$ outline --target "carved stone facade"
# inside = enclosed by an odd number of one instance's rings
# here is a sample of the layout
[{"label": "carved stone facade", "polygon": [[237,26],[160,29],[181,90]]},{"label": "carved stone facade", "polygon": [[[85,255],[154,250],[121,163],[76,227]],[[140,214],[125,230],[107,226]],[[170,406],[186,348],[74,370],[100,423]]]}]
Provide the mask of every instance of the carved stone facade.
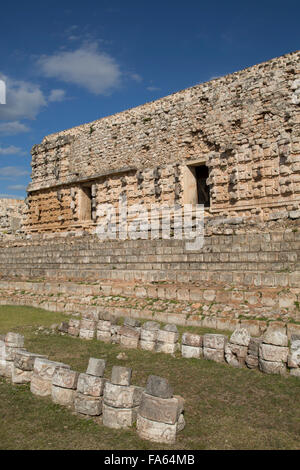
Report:
[{"label": "carved stone facade", "polygon": [[220,78],[203,83],[150,103],[86,124],[45,137],[40,145],[35,145],[32,150],[32,182],[28,188],[25,230],[29,232],[59,231],[83,229],[93,231],[98,221],[97,210],[103,203],[112,203],[117,209],[120,198],[126,196],[128,205],[144,202],[146,208],[153,203],[170,205],[201,202],[201,184],[206,181],[209,198],[206,202],[206,216],[256,216],[262,220],[272,219],[274,213],[283,212],[283,216],[300,209],[300,122],[299,115],[300,93],[300,52],[298,51]]},{"label": "carved stone facade", "polygon": [[25,205],[24,200],[10,199],[0,199],[0,239],[5,238],[14,237],[16,233],[22,229],[23,219],[24,219]]}]

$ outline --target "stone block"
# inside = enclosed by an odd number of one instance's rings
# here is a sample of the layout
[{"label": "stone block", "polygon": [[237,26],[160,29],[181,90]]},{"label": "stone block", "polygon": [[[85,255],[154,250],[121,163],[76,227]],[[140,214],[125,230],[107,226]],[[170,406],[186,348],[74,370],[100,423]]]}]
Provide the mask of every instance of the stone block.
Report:
[{"label": "stone block", "polygon": [[134,327],[132,328],[140,327],[141,325],[140,321],[134,318],[128,317],[127,316],[124,320],[124,326],[129,327]]},{"label": "stone block", "polygon": [[143,392],[138,414],[145,418],[155,421],[162,422],[168,424],[174,424],[177,422],[180,415],[183,411],[184,405],[184,400],[180,397],[166,398],[162,398],[147,394]]},{"label": "stone block", "polygon": [[96,322],[92,320],[84,319],[83,318],[80,322],[80,330],[93,330],[93,332],[96,328]]},{"label": "stone block", "polygon": [[251,369],[254,369],[258,368],[259,363],[258,356],[249,354],[246,357],[245,362],[246,366]]},{"label": "stone block", "polygon": [[120,345],[124,347],[133,349],[137,349],[139,345],[139,337],[133,337],[121,335],[120,338]]},{"label": "stone block", "polygon": [[80,329],[76,327],[70,326],[69,326],[68,330],[68,334],[72,336],[77,337],[79,336],[79,333]]},{"label": "stone block", "polygon": [[94,397],[99,397],[103,395],[104,389],[105,384],[107,379],[105,379],[102,377],[93,376],[86,373],[81,373],[78,378],[77,387],[77,391],[83,395],[86,395]]},{"label": "stone block", "polygon": [[103,402],[102,398],[98,398],[82,394],[77,391],[75,396],[74,403],[74,407],[76,412],[86,415],[93,416],[97,416],[101,415],[102,411]]},{"label": "stone block", "polygon": [[142,387],[132,386],[125,386],[113,384],[107,381],[105,385],[104,392],[104,403],[110,407],[119,408],[133,408],[139,406],[141,402],[142,394],[144,390]]},{"label": "stone block", "polygon": [[287,361],[289,351],[287,347],[276,346],[272,344],[267,344],[261,343],[259,347],[259,357],[265,361],[277,362],[281,362],[286,363]]},{"label": "stone block", "polygon": [[127,409],[119,408],[114,408],[107,405],[103,402],[103,425],[110,428],[117,429],[127,428],[132,426],[136,420],[138,407],[134,408]]},{"label": "stone block", "polygon": [[155,345],[155,351],[157,352],[161,352],[167,354],[173,354],[177,351],[179,346],[178,343],[169,343],[157,341]]},{"label": "stone block", "polygon": [[51,395],[53,402],[64,406],[73,406],[76,394],[76,390],[69,388],[63,388],[52,384],[51,393]]},{"label": "stone block", "polygon": [[33,373],[31,378],[30,387],[30,392],[38,396],[48,396],[52,394],[52,378],[50,379],[42,378],[38,376]]},{"label": "stone block", "polygon": [[202,336],[195,334],[187,332],[184,332],[182,336],[182,344],[185,345],[195,347],[202,347],[203,341],[203,340]]},{"label": "stone block", "polygon": [[23,348],[24,344],[24,336],[21,335],[17,333],[12,332],[8,332],[5,337],[5,342],[7,346],[14,348]]},{"label": "stone block", "polygon": [[155,342],[157,339],[158,330],[153,330],[143,329],[142,327],[140,337],[140,341],[149,342]]},{"label": "stone block", "polygon": [[230,343],[231,343],[243,346],[248,347],[251,338],[249,333],[247,329],[245,328],[237,328],[233,333],[230,338]]},{"label": "stone block", "polygon": [[147,321],[142,325],[142,329],[144,330],[151,331],[158,331],[160,328],[160,324],[158,322],[152,321]]},{"label": "stone block", "polygon": [[158,330],[157,335],[157,342],[173,344],[177,342],[179,337],[179,333],[177,331],[177,333],[172,331]]},{"label": "stone block", "polygon": [[203,355],[204,359],[206,359],[221,363],[225,361],[224,349],[214,349],[203,347]]},{"label": "stone block", "polygon": [[148,378],[146,386],[146,393],[153,396],[166,399],[168,398],[172,398],[173,394],[173,388],[169,383],[167,379],[158,376],[150,375]]},{"label": "stone block", "polygon": [[203,347],[207,349],[210,349],[223,350],[223,352],[228,341],[228,339],[225,335],[217,334],[205,334],[203,337]]},{"label": "stone block", "polygon": [[248,348],[248,354],[254,356],[258,357],[259,353],[259,347],[262,342],[262,338],[251,338]]},{"label": "stone block", "polygon": [[225,347],[225,356],[226,362],[232,366],[237,367],[242,367],[245,365],[245,361],[247,354],[247,350],[248,350],[247,346],[242,346],[238,344],[227,343]]},{"label": "stone block", "polygon": [[174,444],[176,440],[177,424],[168,424],[150,420],[145,418],[138,414],[137,419],[136,425],[138,434],[140,438],[164,444]]},{"label": "stone block", "polygon": [[266,361],[260,358],[259,361],[259,368],[263,373],[272,374],[277,374],[284,375],[288,372],[287,371],[285,364],[281,362],[278,362]]},{"label": "stone block", "polygon": [[130,368],[119,366],[113,366],[112,370],[111,379],[111,383],[117,385],[122,385],[129,386],[130,384],[132,373],[132,369]]},{"label": "stone block", "polygon": [[106,361],[103,359],[94,358],[90,358],[89,361],[86,373],[93,376],[99,377],[103,377],[105,370],[106,365]]},{"label": "stone block", "polygon": [[149,351],[155,351],[156,343],[153,341],[147,341],[140,339],[139,345],[141,349]]},{"label": "stone block", "polygon": [[290,375],[295,377],[299,377],[300,379],[300,368],[292,368],[290,371]]},{"label": "stone block", "polygon": [[83,339],[90,340],[94,339],[95,334],[95,330],[91,330],[83,329],[81,328],[79,331],[79,337]]},{"label": "stone block", "polygon": [[5,356],[3,357],[7,360],[5,361],[14,361],[18,353],[25,352],[25,349],[20,348],[16,347],[11,347],[6,345],[5,348],[4,352]]},{"label": "stone block", "polygon": [[31,381],[32,376],[33,372],[29,370],[24,370],[17,368],[14,364],[12,368],[11,379],[13,384],[21,384],[30,383]]},{"label": "stone block", "polygon": [[97,330],[105,332],[110,332],[111,330],[111,326],[112,326],[110,321],[106,320],[99,320],[97,326]]},{"label": "stone block", "polygon": [[293,368],[295,368],[300,367],[300,340],[294,340],[296,341],[291,341],[290,354],[289,352],[288,359],[288,367]]},{"label": "stone block", "polygon": [[199,358],[203,355],[203,351],[202,347],[191,346],[184,344],[182,344],[181,347],[181,351],[182,357],[187,358]]},{"label": "stone block", "polygon": [[49,379],[52,383],[52,379],[56,368],[60,367],[68,369],[70,369],[70,366],[63,363],[48,360],[48,359],[41,357],[35,358],[33,371],[35,376],[42,378]]},{"label": "stone block", "polygon": [[76,390],[75,389],[77,388],[77,384],[78,378],[79,373],[69,369],[67,369],[63,367],[57,367],[53,375],[52,381],[52,385],[63,388]]},{"label": "stone block", "polygon": [[14,361],[14,364],[16,368],[24,371],[33,371],[34,365],[36,358],[47,358],[46,356],[38,354],[36,354],[26,351],[20,351],[16,353]]},{"label": "stone block", "polygon": [[263,342],[267,344],[271,344],[277,346],[281,346],[283,347],[288,346],[288,338],[286,332],[286,327],[284,326],[270,325],[267,329],[263,336]]},{"label": "stone block", "polygon": [[121,336],[125,336],[127,337],[139,339],[140,335],[140,330],[134,329],[136,328],[126,326],[122,326],[119,333]]},{"label": "stone block", "polygon": [[107,343],[110,343],[112,340],[112,335],[110,331],[97,330],[97,340]]}]

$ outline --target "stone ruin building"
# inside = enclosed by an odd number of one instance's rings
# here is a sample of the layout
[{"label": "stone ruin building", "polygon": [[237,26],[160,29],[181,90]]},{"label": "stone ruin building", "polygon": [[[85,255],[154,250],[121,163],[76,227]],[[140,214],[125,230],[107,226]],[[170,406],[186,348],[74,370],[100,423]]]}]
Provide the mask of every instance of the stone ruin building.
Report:
[{"label": "stone ruin building", "polygon": [[[300,91],[299,50],[235,73],[203,83],[155,101],[76,127],[47,136],[32,149],[32,181],[28,187],[22,235],[10,240],[2,237],[0,256],[0,295],[3,303],[14,293],[14,302],[36,304],[50,309],[80,311],[92,307],[100,310],[109,305],[112,312],[124,312],[129,305],[113,303],[113,295],[129,299],[131,314],[182,324],[233,327],[271,319],[300,322],[300,121],[299,117]],[[99,240],[95,232],[100,221],[99,210],[103,204],[112,203],[118,211],[119,199],[126,197],[128,206],[142,202],[147,209],[154,203],[162,205],[205,204],[205,239],[203,247],[197,251],[186,251],[184,240],[171,239],[119,240]],[[150,298],[167,303],[156,308],[145,303]]]}]

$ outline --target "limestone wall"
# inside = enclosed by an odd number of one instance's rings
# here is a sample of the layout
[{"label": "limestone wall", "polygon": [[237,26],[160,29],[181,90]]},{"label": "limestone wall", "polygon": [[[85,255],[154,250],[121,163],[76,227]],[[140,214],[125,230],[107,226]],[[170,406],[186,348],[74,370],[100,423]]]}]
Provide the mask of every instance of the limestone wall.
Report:
[{"label": "limestone wall", "polygon": [[0,238],[7,238],[14,235],[17,232],[21,230],[24,218],[25,205],[23,200],[9,199],[0,199]]},{"label": "limestone wall", "polygon": [[300,201],[300,135],[299,102],[300,77],[299,64],[300,52],[295,52],[220,78],[187,89],[153,102],[77,127],[45,137],[40,145],[34,146],[32,150],[32,182],[29,186],[27,231],[63,228],[88,225],[79,215],[78,188],[84,181],[93,185],[92,193],[94,214],[89,223],[96,223],[96,207],[105,201],[115,203],[119,196],[126,194],[131,203],[144,200],[146,204],[153,202],[182,203],[185,199],[186,188],[184,181],[186,166],[200,163],[208,165],[211,202],[209,212],[213,214],[249,215],[255,213],[267,218],[269,213],[282,207],[289,211],[298,210]]}]

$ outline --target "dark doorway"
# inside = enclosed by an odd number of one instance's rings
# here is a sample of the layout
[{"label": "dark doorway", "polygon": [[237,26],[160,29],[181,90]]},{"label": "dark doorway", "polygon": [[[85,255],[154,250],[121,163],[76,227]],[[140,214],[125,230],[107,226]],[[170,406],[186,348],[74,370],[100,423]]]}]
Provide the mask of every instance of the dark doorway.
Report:
[{"label": "dark doorway", "polygon": [[92,201],[91,186],[82,186],[81,199],[81,206],[80,210],[81,214],[80,220],[91,220],[92,216]]},{"label": "dark doorway", "polygon": [[198,204],[202,204],[206,207],[210,207],[210,195],[209,188],[206,181],[209,176],[209,173],[208,168],[205,164],[200,166],[196,166],[195,169],[195,173],[197,184],[197,192]]}]

